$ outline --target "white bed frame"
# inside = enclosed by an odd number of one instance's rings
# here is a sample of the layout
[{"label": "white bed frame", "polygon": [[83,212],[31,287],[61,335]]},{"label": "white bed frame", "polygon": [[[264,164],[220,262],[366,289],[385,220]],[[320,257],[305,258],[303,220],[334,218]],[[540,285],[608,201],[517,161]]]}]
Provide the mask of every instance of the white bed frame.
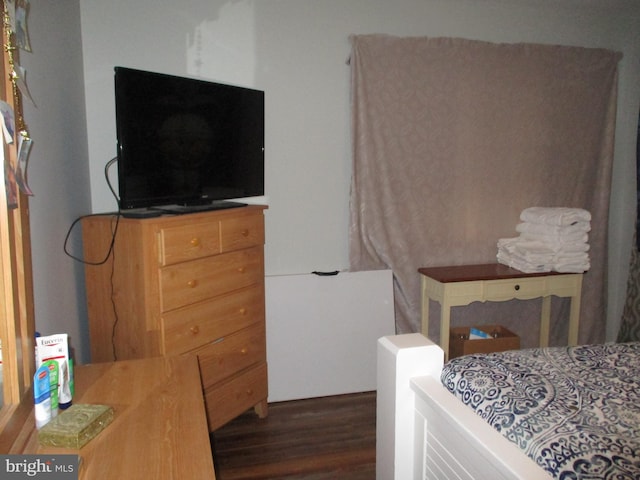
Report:
[{"label": "white bed frame", "polygon": [[497,480],[502,479],[547,480],[551,477],[532,460],[443,387],[439,378],[443,366],[444,354],[442,349],[419,333],[382,337],[378,342],[377,365],[377,429],[376,480],[445,479],[476,479]]}]

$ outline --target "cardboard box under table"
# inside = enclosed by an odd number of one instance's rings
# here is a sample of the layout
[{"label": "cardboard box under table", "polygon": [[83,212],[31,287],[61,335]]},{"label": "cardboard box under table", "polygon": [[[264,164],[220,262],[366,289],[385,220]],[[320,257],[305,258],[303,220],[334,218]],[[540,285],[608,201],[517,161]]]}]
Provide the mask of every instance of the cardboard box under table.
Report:
[{"label": "cardboard box under table", "polygon": [[[477,327],[455,327],[450,329],[450,340],[449,359],[469,354],[482,353],[490,353],[516,349],[520,349],[520,340],[518,336],[503,326],[497,325],[486,325]],[[476,328],[490,335],[491,338],[483,339],[469,339],[469,336],[471,328]]]}]

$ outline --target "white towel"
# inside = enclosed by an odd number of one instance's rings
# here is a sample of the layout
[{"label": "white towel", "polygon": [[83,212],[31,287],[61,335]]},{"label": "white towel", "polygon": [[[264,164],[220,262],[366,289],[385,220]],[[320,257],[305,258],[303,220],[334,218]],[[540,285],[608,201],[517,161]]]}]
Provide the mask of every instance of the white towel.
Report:
[{"label": "white towel", "polygon": [[499,252],[497,256],[498,262],[525,273],[536,273],[547,272],[551,271],[551,266],[544,264],[534,264],[527,261],[508,254],[504,252]]},{"label": "white towel", "polygon": [[497,243],[498,249],[497,256],[498,262],[527,273],[555,271],[566,273],[581,272],[587,271],[590,267],[588,233],[591,229],[591,214],[586,210],[578,208],[558,207],[531,207],[522,211],[520,217],[521,222],[516,227],[519,237],[499,239]]},{"label": "white towel", "polygon": [[574,262],[578,263],[586,262],[589,260],[589,256],[587,252],[570,252],[562,251],[555,254],[554,257],[554,262],[566,263],[570,262]]},{"label": "white towel", "polygon": [[562,226],[528,222],[523,222],[516,225],[516,231],[520,233],[527,233],[562,237],[566,235],[579,234],[588,233],[591,229],[591,223],[588,221],[579,221],[574,224]]},{"label": "white towel", "polygon": [[[555,256],[555,252],[549,249],[543,244],[539,242],[523,242],[519,236],[514,238],[503,238],[498,240],[498,251],[497,256],[498,262],[506,265],[526,273],[546,272],[551,271],[553,261]],[[523,243],[528,244],[529,248],[523,247]]]},{"label": "white towel", "polygon": [[521,236],[524,240],[544,242],[550,246],[561,248],[566,245],[584,244],[588,242],[588,233],[576,233],[560,236],[539,234],[535,233],[523,232]]},{"label": "white towel", "polygon": [[590,269],[590,261],[588,251],[588,244],[570,244],[560,245],[560,249],[557,244],[550,244],[546,242],[527,240],[522,235],[518,237],[499,239],[497,243],[498,249],[496,257],[499,263],[506,265],[526,273],[533,273],[555,271],[566,273],[580,273]]},{"label": "white towel", "polygon": [[575,255],[582,254],[589,251],[590,247],[588,243],[566,243],[548,242],[528,239],[521,236],[512,238],[498,240],[498,248],[514,253],[538,255],[546,255],[554,257],[560,254],[571,255]]},{"label": "white towel", "polygon": [[527,222],[559,226],[565,226],[574,224],[581,221],[591,221],[591,214],[586,210],[580,208],[558,207],[529,207],[521,212],[520,218],[523,222]]},{"label": "white towel", "polygon": [[588,271],[590,268],[590,263],[588,260],[585,262],[580,262],[576,263],[572,262],[563,263],[558,261],[554,266],[553,270],[558,272],[565,273],[582,273]]}]

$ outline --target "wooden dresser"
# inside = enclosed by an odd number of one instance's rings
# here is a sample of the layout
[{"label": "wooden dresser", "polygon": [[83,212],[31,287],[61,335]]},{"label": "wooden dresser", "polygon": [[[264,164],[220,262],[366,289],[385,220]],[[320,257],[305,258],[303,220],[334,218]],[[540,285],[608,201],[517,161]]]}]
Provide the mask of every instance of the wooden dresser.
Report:
[{"label": "wooden dresser", "polygon": [[[142,219],[120,218],[113,214],[88,216],[82,220],[84,251],[84,260],[90,263],[85,268],[92,362],[175,355],[196,355],[198,359],[210,432],[252,407],[261,418],[267,415],[267,380],[264,283],[264,206],[251,206],[207,212]],[[114,236],[113,251],[104,263]]]}]

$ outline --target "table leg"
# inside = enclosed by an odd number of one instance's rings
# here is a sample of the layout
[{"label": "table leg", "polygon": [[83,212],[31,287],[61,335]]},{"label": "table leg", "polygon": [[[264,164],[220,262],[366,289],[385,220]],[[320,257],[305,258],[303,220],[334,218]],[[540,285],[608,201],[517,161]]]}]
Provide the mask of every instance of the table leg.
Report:
[{"label": "table leg", "polygon": [[451,305],[443,299],[441,306],[440,331],[440,345],[444,352],[445,360],[449,359],[448,358],[449,352],[449,337],[450,323]]},{"label": "table leg", "polygon": [[429,321],[429,298],[426,292],[426,280],[424,275],[421,280],[421,333],[426,337],[428,337]]},{"label": "table leg", "polygon": [[571,303],[570,310],[568,341],[568,345],[578,345],[579,322],[580,308],[580,303],[581,299],[579,294],[570,298]]},{"label": "table leg", "polygon": [[542,307],[540,325],[540,339],[539,341],[540,347],[547,347],[549,344],[550,322],[551,300],[551,296],[545,296],[542,300]]}]

